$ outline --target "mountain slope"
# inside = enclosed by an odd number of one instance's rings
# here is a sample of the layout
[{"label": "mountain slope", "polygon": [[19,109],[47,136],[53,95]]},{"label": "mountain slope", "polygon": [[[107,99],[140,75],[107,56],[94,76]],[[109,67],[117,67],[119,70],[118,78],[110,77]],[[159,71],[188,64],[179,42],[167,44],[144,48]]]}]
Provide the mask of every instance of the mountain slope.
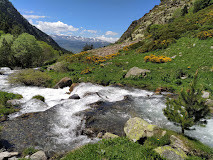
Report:
[{"label": "mountain slope", "polygon": [[93,48],[98,48],[106,46],[110,44],[109,42],[103,41],[96,38],[86,38],[78,36],[79,37],[75,36],[71,36],[59,35],[51,35],[52,38],[62,47],[66,49],[75,53],[81,52],[83,48],[86,44],[91,45],[91,44],[95,47]]},{"label": "mountain slope", "polygon": [[25,32],[26,33],[28,33],[36,37],[36,39],[42,41],[46,42],[58,50],[63,50],[52,38],[32,25],[16,10],[12,4],[12,3],[7,0],[0,0],[0,30],[3,30],[4,32],[18,35]]},{"label": "mountain slope", "polygon": [[133,21],[132,23],[127,30],[121,37],[118,41],[119,42],[129,41],[134,40],[140,40],[145,38],[144,34],[147,27],[153,24],[165,24],[170,22],[175,14],[186,6],[189,8],[190,7],[193,5],[194,0],[161,0],[161,2],[160,4],[155,6],[150,12],[146,14],[141,18],[138,20]]}]

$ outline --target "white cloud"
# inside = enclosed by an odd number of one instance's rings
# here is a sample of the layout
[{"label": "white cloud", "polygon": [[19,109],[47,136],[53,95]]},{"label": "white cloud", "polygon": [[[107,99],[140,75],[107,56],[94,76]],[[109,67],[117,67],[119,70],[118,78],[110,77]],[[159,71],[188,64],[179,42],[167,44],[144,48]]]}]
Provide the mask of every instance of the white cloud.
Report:
[{"label": "white cloud", "polygon": [[107,35],[113,36],[118,35],[118,33],[110,31],[108,31],[104,34]]},{"label": "white cloud", "polygon": [[30,14],[34,13],[34,11],[24,11],[24,13]]},{"label": "white cloud", "polygon": [[49,22],[37,21],[37,25],[36,23],[35,26],[44,32],[48,33],[49,34],[64,34],[69,32],[69,34],[71,30],[71,32],[78,31],[79,29],[74,27],[71,25],[66,24],[60,21],[56,22]]},{"label": "white cloud", "polygon": [[97,33],[97,30],[87,30],[87,32],[91,33],[95,33],[93,34]]},{"label": "white cloud", "polygon": [[46,16],[32,15],[22,15],[27,19],[35,19],[46,18]]},{"label": "white cloud", "polygon": [[112,43],[116,42],[119,38],[107,37],[106,38],[103,34],[102,36],[96,37],[98,39]]},{"label": "white cloud", "polygon": [[84,29],[82,32],[82,34],[85,32],[87,32],[95,34],[97,33],[97,30],[88,30]]}]

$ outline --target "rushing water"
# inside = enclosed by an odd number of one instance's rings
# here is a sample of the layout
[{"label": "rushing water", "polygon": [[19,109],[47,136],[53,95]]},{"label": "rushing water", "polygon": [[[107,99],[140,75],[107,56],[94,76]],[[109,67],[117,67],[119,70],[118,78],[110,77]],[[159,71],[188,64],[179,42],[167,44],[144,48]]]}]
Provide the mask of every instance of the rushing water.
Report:
[{"label": "rushing water", "polygon": [[[80,116],[76,116],[76,113],[88,109],[90,104],[103,100],[111,103],[123,100],[125,96],[129,95],[134,99],[131,103],[131,107],[133,107],[140,117],[152,124],[156,124],[156,125],[177,131],[180,131],[180,128],[175,126],[170,122],[166,118],[163,114],[162,109],[165,108],[165,100],[163,96],[157,96],[150,92],[144,90],[136,89],[124,89],[116,87],[106,87],[89,83],[82,83],[75,88],[71,95],[65,94],[68,92],[69,88],[59,89],[54,89],[37,87],[21,86],[13,86],[8,83],[7,79],[9,73],[10,75],[13,71],[5,69],[5,75],[0,75],[0,90],[23,95],[24,98],[20,101],[23,103],[20,112],[10,115],[11,119],[25,113],[38,112],[42,112],[60,104],[60,107],[57,108],[57,113],[55,116],[55,122],[58,122],[52,124],[52,129],[49,131],[55,135],[55,143],[63,145],[69,144],[75,142],[77,146],[93,141],[97,141],[89,139],[85,136],[77,136],[75,131],[80,124],[82,119]],[[213,119],[210,119],[206,127],[196,127],[196,130],[186,131],[186,135],[193,137],[210,146],[213,146]],[[46,104],[30,99],[34,96],[38,94],[44,96],[46,101]],[[79,100],[75,100],[69,99],[70,96],[76,94],[77,94],[82,98]],[[127,116],[131,117],[131,115],[125,115],[125,112],[123,116]],[[99,93],[97,94],[86,94],[88,93]]]}]

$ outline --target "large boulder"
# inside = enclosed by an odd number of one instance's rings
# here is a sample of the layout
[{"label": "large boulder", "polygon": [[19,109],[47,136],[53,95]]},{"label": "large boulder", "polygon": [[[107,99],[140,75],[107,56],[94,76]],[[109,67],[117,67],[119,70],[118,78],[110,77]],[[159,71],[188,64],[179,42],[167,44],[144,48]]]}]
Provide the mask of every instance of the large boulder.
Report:
[{"label": "large boulder", "polygon": [[47,160],[46,154],[42,151],[39,151],[30,156],[30,159],[33,160]]},{"label": "large boulder", "polygon": [[154,125],[149,124],[149,123],[142,119],[137,117],[133,118],[132,118],[127,121],[124,128],[124,132],[126,133],[127,137],[135,142],[141,139],[142,138],[148,137],[152,137],[154,134],[156,130],[157,132],[158,128],[158,127]]},{"label": "large boulder", "polygon": [[190,153],[189,152],[188,148],[187,148],[182,140],[177,137],[173,135],[170,137],[171,145],[173,148],[178,148],[182,150],[186,153]]},{"label": "large boulder", "polygon": [[170,146],[162,146],[164,147],[159,147],[154,150],[163,157],[169,160],[183,160],[187,158],[187,156],[184,151],[183,151],[180,149],[175,149]]},{"label": "large boulder", "polygon": [[54,86],[55,89],[67,87],[72,85],[72,80],[70,78],[66,77],[62,79]]},{"label": "large boulder", "polygon": [[143,77],[147,75],[146,74],[150,72],[150,70],[143,69],[136,67],[134,67],[130,69],[127,73],[125,77],[126,78],[140,76],[142,75]]},{"label": "large boulder", "polygon": [[0,155],[0,160],[8,159],[9,158],[14,156],[18,156],[20,154],[17,152],[1,152]]}]

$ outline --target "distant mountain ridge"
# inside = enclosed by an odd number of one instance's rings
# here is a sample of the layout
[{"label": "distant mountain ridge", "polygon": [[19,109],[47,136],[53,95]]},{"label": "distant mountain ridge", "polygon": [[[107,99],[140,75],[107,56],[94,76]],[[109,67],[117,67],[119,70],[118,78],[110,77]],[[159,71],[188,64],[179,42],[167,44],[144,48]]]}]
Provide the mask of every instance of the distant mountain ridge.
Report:
[{"label": "distant mountain ridge", "polygon": [[51,37],[34,26],[29,23],[17,10],[12,4],[9,0],[0,0],[0,30],[2,30],[7,33],[17,34],[26,33],[33,35],[38,40],[46,42],[50,45],[54,47],[54,49],[66,51],[58,45]]},{"label": "distant mountain ridge", "polygon": [[106,46],[110,44],[109,42],[105,41],[95,38],[87,38],[79,36],[75,36],[59,35],[50,35],[59,45],[69,51],[71,51],[75,53],[81,52],[83,48],[86,44],[91,45],[91,44],[95,47],[93,48],[98,48]]}]

